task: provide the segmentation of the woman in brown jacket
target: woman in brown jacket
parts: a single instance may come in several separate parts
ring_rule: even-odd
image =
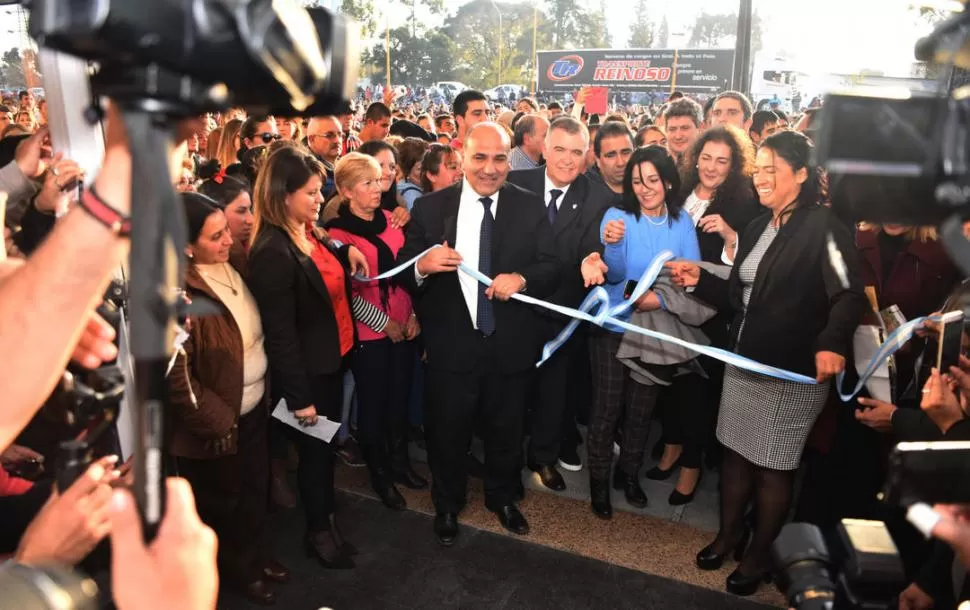
[[[191,482],[200,518],[219,536],[219,566],[224,582],[251,600],[269,606],[277,599],[268,581],[286,582],[289,572],[271,558],[262,540],[268,486],[266,356],[263,346],[263,331],[258,308],[239,271],[229,263],[232,240],[225,213],[210,198],[194,193],[182,193],[181,198],[187,218],[189,245],[185,251],[190,260],[184,281],[188,295],[205,297],[220,306],[221,313],[190,319],[188,339],[184,343],[168,376],[171,405],[167,418],[168,448],[178,474]]]

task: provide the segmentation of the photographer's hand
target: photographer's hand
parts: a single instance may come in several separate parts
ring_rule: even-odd
[[[143,542],[141,522],[132,496],[127,490],[115,489],[111,502],[112,576],[114,599],[119,610],[212,610],[216,605],[218,589],[218,575],[216,567],[217,540],[213,531],[201,522],[196,511],[191,488],[186,480],[173,478],[167,481],[167,501],[165,515],[155,540],[147,548]]]
[[[931,374],[924,387],[920,406],[923,410],[944,434],[956,423],[965,417],[959,401],[950,386],[947,380],[943,378],[938,369],[933,368]]]
[[[117,456],[108,456],[96,462],[61,495],[54,491],[45,505],[32,521],[21,539],[16,558],[18,562],[27,565],[40,565],[54,563],[73,565],[82,560],[110,531],[109,505],[111,497],[111,482],[118,477],[113,469]]]

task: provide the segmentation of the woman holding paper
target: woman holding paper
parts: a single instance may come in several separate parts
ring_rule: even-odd
[[[200,517],[219,535],[219,565],[223,581],[256,603],[269,604],[276,600],[269,581],[283,582],[288,579],[287,569],[272,560],[262,537],[268,484],[266,371],[267,363],[261,319],[254,299],[239,270],[229,263],[232,240],[225,215],[213,200],[193,192],[180,195],[188,223],[186,290],[189,297],[206,297],[220,309],[216,314],[191,318],[188,332],[167,379],[171,404],[168,410],[168,452],[173,457],[176,473],[191,483]]]
[[[322,418],[340,422],[343,381],[356,340],[349,276],[358,272],[370,275],[362,253],[352,246],[338,246],[315,226],[323,202],[324,166],[311,155],[295,147],[284,147],[268,156],[255,184],[253,242],[249,250],[250,285],[263,319],[270,375],[271,405],[284,416],[287,408],[303,427],[325,426]],[[351,557],[356,550],[342,539],[334,517],[334,449],[329,443],[289,426],[285,429],[299,452],[298,484],[307,519],[306,545],[308,554],[315,555],[325,567],[345,569],[355,567]]]
[[[726,366],[716,436],[725,449],[722,467],[721,524],[717,538],[696,556],[700,569],[715,570],[731,553],[742,562],[727,579],[727,590],[738,595],[753,595],[771,568],[770,546],[786,521],[791,501],[794,477],[809,432],[829,394],[829,380],[843,370],[852,338],[866,306],[851,234],[829,210],[819,204],[825,187],[818,167],[814,165],[812,145],[804,135],[786,131],[767,138],[757,153],[754,183],[765,212],[742,230],[730,279],[723,280],[691,263],[670,263],[676,281],[682,286],[695,286],[695,296],[733,315],[731,342],[734,352],[754,360],[816,379],[816,385],[778,379],[730,366]],[[744,522],[745,511],[753,496],[757,517],[750,546]],[[831,245],[842,255],[833,261],[828,251]]]

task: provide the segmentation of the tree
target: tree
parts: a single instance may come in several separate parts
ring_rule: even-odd
[[[667,47],[669,43],[669,23],[666,14],[664,14],[657,36],[657,47],[662,49]]]
[[[738,17],[736,13],[720,14],[711,14],[704,12],[696,18],[688,45],[692,47],[711,48],[725,48],[734,46],[737,35]],[[753,56],[762,49],[762,22],[760,17],[756,12],[752,17],[752,36],[751,47]]]
[[[455,46],[453,41],[441,31],[431,30],[412,37],[409,25],[391,29],[390,35],[391,51],[391,84],[405,84],[413,86],[428,85],[433,82],[452,79],[453,75],[452,69]],[[362,56],[362,63],[373,66],[372,77],[376,83],[386,81],[386,51],[384,42],[380,42]]]
[[[0,79],[4,88],[15,89],[22,89],[27,87],[27,80],[24,71],[24,65],[21,51],[15,47],[4,52],[0,58]]]
[[[409,15],[408,22],[410,27],[411,37],[417,36],[419,27],[418,8],[422,7],[432,14],[437,15],[441,14],[444,10],[444,0],[403,0],[405,5],[409,7]]]
[[[647,9],[647,0],[638,0],[634,12],[634,20],[632,24],[628,41],[629,48],[648,48],[652,47],[655,39],[654,30],[654,23],[650,21]]]
[[[374,0],[342,0],[340,9],[341,13],[357,21],[361,26],[362,38],[368,39],[375,35],[377,28],[376,14],[378,14],[375,9]],[[315,3],[316,0],[309,0]]]

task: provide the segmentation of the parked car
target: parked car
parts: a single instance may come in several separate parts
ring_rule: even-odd
[[[518,99],[526,96],[526,91],[523,86],[511,84],[503,84],[483,92],[491,101],[507,101],[513,98]]]
[[[457,94],[469,88],[468,86],[463,83],[455,81],[441,81],[433,84],[432,89],[439,91],[441,95],[450,100],[454,99]]]

